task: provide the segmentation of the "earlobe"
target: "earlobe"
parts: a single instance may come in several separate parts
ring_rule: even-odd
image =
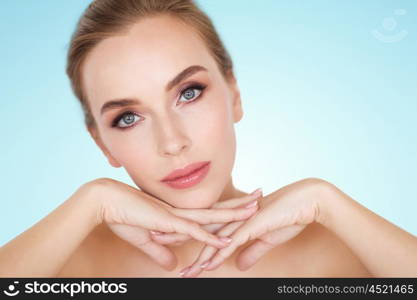
[[[105,145],[103,144],[100,136],[97,129],[94,127],[89,127],[88,130],[91,136],[97,145],[101,150],[103,153],[107,158],[110,165],[116,168],[122,167],[121,166],[121,164],[117,162],[117,160],[113,158],[113,157],[107,149]]]
[[[110,154],[105,154],[107,158],[110,165],[116,168],[122,167],[121,166],[121,164],[116,161]]]

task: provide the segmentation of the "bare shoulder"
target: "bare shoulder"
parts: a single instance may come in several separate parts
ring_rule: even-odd
[[[333,233],[319,223],[314,222],[306,227],[306,229],[293,239],[273,249],[269,255],[268,261],[274,264],[278,262],[288,276],[301,277],[373,277],[359,259],[346,244]]]

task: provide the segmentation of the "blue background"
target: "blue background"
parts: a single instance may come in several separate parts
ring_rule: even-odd
[[[212,19],[232,56],[246,116],[236,125],[238,149],[233,176],[237,188],[249,192],[258,187],[269,193],[283,186],[306,177],[320,177],[333,183],[357,201],[402,228],[416,235],[417,188],[417,144],[416,139],[417,117],[417,46],[416,1],[241,1],[202,1],[197,1]],[[70,36],[80,15],[88,3],[83,0],[2,1],[0,12],[0,29],[1,145],[0,149],[1,183],[0,246],[40,220],[68,198],[81,184],[99,177],[110,177],[134,185],[124,170],[112,168],[84,128],[81,109],[71,90],[65,73],[66,55]],[[398,37],[396,42],[384,41],[387,36]],[[372,30],[377,30],[382,38],[374,35]]]

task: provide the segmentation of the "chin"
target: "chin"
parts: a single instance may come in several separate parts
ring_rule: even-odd
[[[178,196],[171,201],[167,200],[170,204],[178,208],[202,209],[212,207],[216,203],[220,196],[221,190],[217,193],[212,190],[214,189],[196,189],[195,191],[188,193],[182,197]]]
[[[180,201],[176,200],[175,203],[171,202],[169,203],[172,205],[176,207],[177,208],[195,209],[199,209],[210,208],[213,204],[217,202],[218,201],[213,201],[213,199],[207,199],[207,201],[202,200],[201,198],[199,199],[191,198],[193,199],[183,199]]]

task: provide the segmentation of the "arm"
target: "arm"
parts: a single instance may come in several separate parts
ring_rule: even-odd
[[[320,214],[318,222],[333,232],[343,241],[348,245],[372,274],[376,277],[417,277],[417,238],[381,217],[374,213],[351,198],[335,186],[325,181],[325,184],[320,187],[318,196],[320,199]]]
[[[106,178],[99,178],[83,185],[66,201],[39,222],[0,248],[0,277],[56,277],[72,254],[95,227],[104,221],[114,233],[134,246],[141,250],[166,269],[171,270],[176,267],[176,258],[174,253],[168,248],[155,242],[151,239],[149,231],[158,231],[176,234],[184,234],[215,247],[224,247],[228,245],[229,239],[220,238],[204,230],[201,224],[222,223],[246,219],[257,210],[253,208],[186,209],[174,208],[143,192],[124,183]]]
[[[98,204],[91,195],[92,190],[88,186],[83,185],[68,199],[48,215],[30,228],[16,237],[0,248],[0,277],[54,277],[62,267],[82,241],[93,229],[99,222],[100,218],[98,214],[100,210]]]

